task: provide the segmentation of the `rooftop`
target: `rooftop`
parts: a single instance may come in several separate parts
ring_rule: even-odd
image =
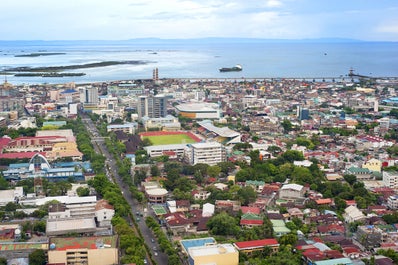
[[[92,237],[66,237],[68,238],[55,237],[51,238],[49,244],[51,250],[59,250],[80,249],[99,249],[107,247],[108,248],[115,248],[117,245],[117,236],[94,236]],[[54,249],[51,248],[54,247]]]
[[[188,252],[188,249],[194,247],[207,246],[205,245],[211,244],[215,244],[216,242],[214,238],[212,237],[205,237],[207,238],[203,238],[191,239],[181,240],[180,243],[182,246],[185,252]]]
[[[236,253],[238,252],[232,244],[216,244],[218,245],[213,245],[203,246],[193,247],[189,248],[188,252],[191,257],[206,256],[215,255],[219,255],[232,253]]]
[[[246,249],[262,247],[268,246],[279,245],[278,241],[276,239],[272,238],[268,239],[264,239],[247,241],[237,242],[234,243],[234,245],[239,249]]]

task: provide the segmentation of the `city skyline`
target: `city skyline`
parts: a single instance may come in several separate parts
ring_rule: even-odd
[[[0,29],[0,40],[122,40],[140,38],[155,38],[170,39],[219,37],[228,38],[300,39],[315,38],[345,38],[372,41],[398,41],[398,2],[387,0],[376,1],[368,0],[335,1],[293,0],[268,0],[264,1],[252,0],[170,0],[166,1],[154,0],[119,0],[115,2],[96,0],[80,0],[61,1],[39,0],[34,1],[21,0],[2,3],[2,15],[0,20],[4,26]]]

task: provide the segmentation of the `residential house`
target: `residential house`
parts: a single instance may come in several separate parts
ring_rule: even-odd
[[[265,239],[246,241],[236,242],[233,244],[238,251],[240,252],[247,253],[251,253],[257,251],[263,251],[265,247],[267,247],[271,248],[272,252],[277,252],[279,248],[279,244],[277,240],[273,238],[269,238],[271,239]]]
[[[369,250],[372,248],[379,247],[382,241],[382,230],[375,226],[371,225],[367,225],[365,226],[358,226],[356,234],[356,240],[363,246],[367,249]]]
[[[288,211],[287,221],[288,220],[292,220],[293,218],[297,218],[301,220],[305,219],[304,218],[304,215],[302,211],[298,208],[290,208],[286,210]]]
[[[242,215],[241,217],[240,224],[242,227],[251,228],[255,226],[259,226],[263,225],[263,217],[262,217],[259,215],[249,212],[247,213]]]
[[[291,230],[290,229],[286,227],[285,222],[282,220],[276,220],[272,219],[270,220],[273,226],[274,233],[276,237],[279,237],[285,234],[287,234],[291,232]]]
[[[241,203],[239,201],[227,200],[216,200],[215,203],[215,207],[217,211],[224,211],[235,212],[239,211],[241,207]]]
[[[345,222],[349,223],[357,221],[362,221],[366,218],[364,214],[358,208],[354,206],[348,206],[344,211],[343,218],[344,216]]]
[[[305,191],[304,186],[297,184],[286,184],[282,186],[279,192],[279,197],[280,199],[291,200],[301,199],[304,198]]]

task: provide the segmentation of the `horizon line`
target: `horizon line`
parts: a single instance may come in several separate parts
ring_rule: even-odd
[[[93,42],[117,42],[140,41],[146,40],[161,41],[181,41],[204,40],[210,40],[214,41],[221,40],[249,41],[265,41],[274,42],[278,41],[285,42],[292,42],[296,41],[301,42],[307,42],[311,41],[326,42],[330,41],[331,42],[398,42],[398,40],[367,40],[357,39],[338,37],[332,37],[310,38],[269,38],[247,37],[208,37],[186,38],[171,38],[149,37],[139,37],[141,38],[117,39],[46,39],[7,39],[9,40],[0,39],[0,42],[74,42],[78,41]]]

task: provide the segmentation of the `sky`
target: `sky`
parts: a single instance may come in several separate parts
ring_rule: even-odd
[[[398,0],[392,0],[111,0],[14,0],[10,1],[1,1],[0,32],[0,40],[123,40],[139,38],[156,38],[169,39],[217,37],[283,39],[344,38],[374,41],[398,41]]]

